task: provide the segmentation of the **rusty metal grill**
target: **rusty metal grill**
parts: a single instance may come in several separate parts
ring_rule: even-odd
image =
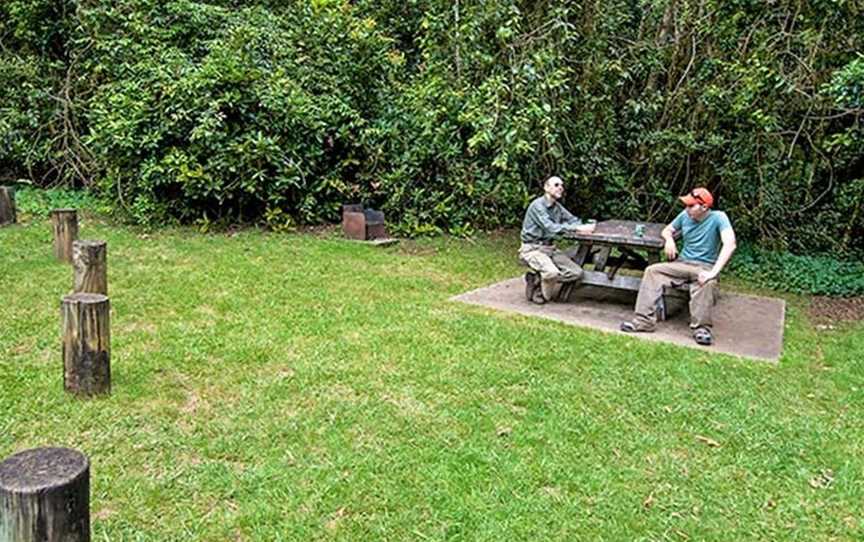
[[[362,204],[343,204],[342,226],[345,236],[350,239],[361,240],[370,240],[383,239],[387,237],[385,220],[383,212],[371,208],[365,209]]]

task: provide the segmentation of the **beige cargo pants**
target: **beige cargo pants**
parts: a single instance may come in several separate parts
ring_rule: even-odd
[[[657,303],[663,294],[664,287],[683,284],[689,285],[690,300],[689,304],[691,328],[704,327],[710,328],[713,324],[712,315],[718,280],[712,280],[703,285],[698,284],[697,276],[702,271],[707,271],[711,269],[711,265],[694,262],[682,262],[659,263],[651,265],[646,268],[642,278],[636,302],[634,324],[638,329],[649,330],[655,327],[657,320],[656,309]]]
[[[553,245],[522,243],[519,250],[519,258],[521,262],[540,274],[542,295],[547,301],[557,299],[562,283],[579,281],[582,277],[584,271],[572,258],[568,253],[560,250]]]

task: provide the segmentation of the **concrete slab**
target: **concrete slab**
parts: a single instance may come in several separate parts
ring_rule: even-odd
[[[661,341],[711,352],[719,352],[776,363],[781,355],[785,312],[785,300],[745,295],[722,291],[715,307],[714,346],[699,346],[693,340],[688,326],[689,318],[686,309],[659,325],[654,333],[625,334],[619,330],[620,323],[631,318],[635,299],[633,294],[589,287],[584,287],[577,290],[570,302],[539,305],[528,302],[524,295],[524,280],[521,276],[456,296],[451,300],[532,316],[537,316],[572,325],[587,327],[653,341]]]

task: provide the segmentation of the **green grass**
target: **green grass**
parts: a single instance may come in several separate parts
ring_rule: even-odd
[[[450,302],[452,295],[518,274],[514,236],[489,236],[473,242],[437,238],[381,250],[328,237],[268,234],[253,230],[207,236],[183,229],[146,234],[84,218],[81,237],[108,240],[113,394],[96,400],[81,400],[62,392],[58,301],[71,289],[71,268],[53,261],[49,223],[41,219],[0,231],[0,457],[35,446],[60,445],[82,449],[91,459],[91,506],[95,540],[851,540],[864,538],[864,432],[862,428],[864,328],[859,324],[819,332],[806,320],[806,299],[789,295],[784,354],[778,366],[572,327]]]

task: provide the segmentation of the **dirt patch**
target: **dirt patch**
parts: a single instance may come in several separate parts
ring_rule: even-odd
[[[154,335],[157,331],[157,326],[150,322],[138,321],[131,321],[118,326],[118,327],[122,334],[131,334],[139,332],[149,335]]]
[[[194,414],[198,409],[199,405],[201,401],[197,393],[191,390],[188,394],[187,399],[183,406],[181,408],[181,412],[187,415]]]
[[[399,245],[398,251],[403,255],[416,256],[432,256],[437,254],[438,250],[436,247],[425,244],[418,243],[417,241],[410,239],[404,239]]]
[[[816,296],[811,299],[809,310],[811,318],[815,323],[824,324],[847,321],[859,321],[864,320],[864,296],[848,298],[841,298],[822,296]]]
[[[109,507],[103,507],[94,513],[93,516],[96,519],[101,521],[106,520],[115,514],[115,510]]]

